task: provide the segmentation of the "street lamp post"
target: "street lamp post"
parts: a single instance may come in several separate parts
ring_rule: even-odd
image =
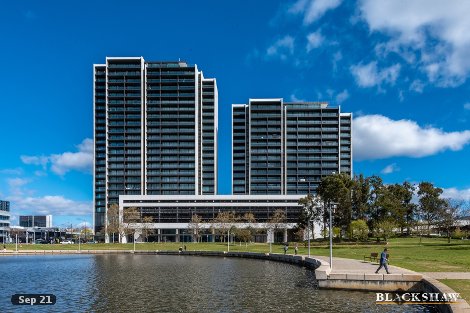
[[[310,225],[313,221],[313,218],[310,218],[308,221],[307,233],[308,239],[308,257],[310,257],[310,246],[311,248],[310,241]]]
[[[135,253],[136,245],[136,233],[134,229],[133,244],[133,250]]]
[[[330,246],[329,245],[330,253],[330,269],[332,269],[333,256],[332,247],[333,243],[332,242],[332,238],[333,234],[332,229],[332,208],[336,208],[336,205],[331,205],[331,203],[329,203],[329,228]]]
[[[227,243],[228,253],[230,250],[230,228],[228,230]]]
[[[79,232],[78,242],[79,252],[81,251],[81,233]]]

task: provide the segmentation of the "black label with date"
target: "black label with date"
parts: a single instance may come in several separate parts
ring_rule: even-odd
[[[54,305],[56,302],[56,296],[52,294],[16,294],[11,296],[11,303],[14,305]]]

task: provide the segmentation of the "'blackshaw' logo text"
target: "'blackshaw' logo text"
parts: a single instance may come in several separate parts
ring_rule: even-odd
[[[406,292],[404,293],[376,293],[376,303],[379,304],[448,304],[457,302],[460,298],[460,293],[418,293]]]

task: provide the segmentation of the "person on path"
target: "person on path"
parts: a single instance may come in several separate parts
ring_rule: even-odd
[[[284,246],[284,254],[286,254],[288,249],[288,245],[286,243]]]
[[[381,252],[380,261],[380,265],[378,269],[377,269],[375,273],[378,274],[379,270],[383,267],[384,267],[387,273],[387,274],[391,274],[390,273],[388,269],[387,262],[388,264],[387,253],[387,249],[386,247],[382,253]]]
[[[296,243],[294,248],[295,254],[296,256],[298,253],[298,244]]]

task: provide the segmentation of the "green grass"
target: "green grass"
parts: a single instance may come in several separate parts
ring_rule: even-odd
[[[441,282],[445,284],[456,291],[460,293],[461,297],[467,301],[468,302],[470,302],[470,281],[468,280],[454,280],[446,279],[444,280],[438,280]]]

